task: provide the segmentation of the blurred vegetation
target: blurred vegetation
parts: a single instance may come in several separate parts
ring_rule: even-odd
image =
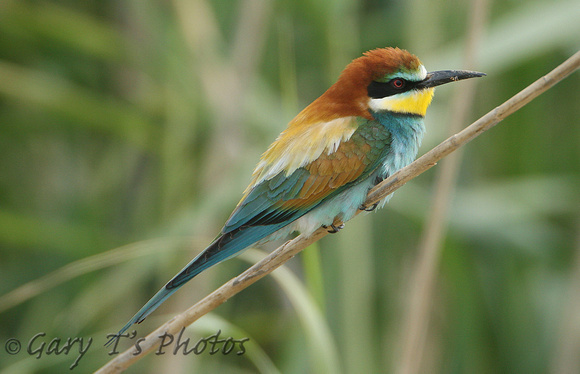
[[[0,373],[54,373],[66,371],[77,355],[43,355],[40,360],[26,353],[25,344],[35,333],[46,332],[47,338],[92,337],[94,342],[75,370],[89,373],[109,360],[104,335],[117,331],[149,297],[213,238],[237,202],[260,155],[297,112],[327,89],[348,62],[370,48],[400,46],[418,55],[429,70],[461,68],[469,8],[468,2],[388,1],[263,0],[83,1],[3,0],[0,9],[0,296],[0,344],[14,336],[23,342],[22,352],[11,356],[0,348]],[[580,348],[579,315],[580,229],[580,75],[576,73],[466,147],[441,261],[423,368],[425,373],[526,373],[565,372],[568,349]],[[409,277],[430,205],[435,168],[403,187],[383,211],[354,219],[339,235],[325,238],[272,276],[250,287],[184,332],[193,342],[222,330],[221,337],[251,338],[245,355],[148,355],[128,372],[206,372],[361,373],[390,372],[398,360]],[[479,81],[472,119],[476,119],[572,55],[580,47],[580,4],[575,0],[493,1],[475,68],[489,75]],[[199,276],[136,329],[141,337],[247,267],[258,255],[250,251],[241,259],[233,259]],[[421,153],[445,138],[454,85],[439,88],[426,121],[428,132]]]

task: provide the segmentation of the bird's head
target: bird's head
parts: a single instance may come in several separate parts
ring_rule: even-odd
[[[373,112],[388,111],[420,116],[424,116],[433,96],[435,86],[464,79],[483,76],[483,73],[468,71],[451,70],[428,72],[416,56],[404,50],[397,48],[382,48],[369,51],[362,56],[354,60],[345,68],[337,81],[319,100],[321,105],[330,104],[329,109],[338,116],[360,116],[370,118]]]

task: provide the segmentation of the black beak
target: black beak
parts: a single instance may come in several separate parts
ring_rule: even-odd
[[[420,89],[433,87],[444,84],[461,80],[466,79],[477,77],[481,77],[487,75],[484,73],[476,72],[472,71],[454,70],[445,70],[439,71],[429,72],[426,77],[423,81],[417,83],[415,87],[416,89]]]

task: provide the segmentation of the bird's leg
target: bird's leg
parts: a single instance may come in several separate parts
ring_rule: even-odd
[[[328,229],[328,233],[335,234],[333,233],[338,233],[343,227],[344,229],[344,224],[336,225],[334,225],[334,223],[330,225],[330,229]],[[321,227],[328,228],[328,226],[324,225]]]
[[[376,209],[378,205],[378,203],[374,203],[376,204],[373,204],[369,207],[363,204],[359,206],[359,210],[363,210],[369,212],[370,212]]]
[[[375,203],[368,207],[366,205],[362,204],[359,206],[359,210],[370,212],[376,209],[378,205],[378,203]],[[385,178],[381,176],[377,175],[375,178],[374,184],[375,186],[382,182]],[[369,190],[370,192],[370,187]]]
[[[328,229],[328,232],[332,234],[339,232],[340,230],[344,228],[345,225],[340,220],[335,218],[334,222],[329,225],[322,225],[322,227],[326,229],[327,228],[330,226],[330,229]]]

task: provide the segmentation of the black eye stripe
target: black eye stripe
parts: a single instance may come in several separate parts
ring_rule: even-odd
[[[396,78],[388,82],[382,82],[374,81],[369,84],[367,88],[368,96],[371,98],[378,99],[408,91],[412,89],[416,86],[416,82],[407,81],[401,78]],[[398,88],[392,83],[397,80],[403,81],[402,87]]]

